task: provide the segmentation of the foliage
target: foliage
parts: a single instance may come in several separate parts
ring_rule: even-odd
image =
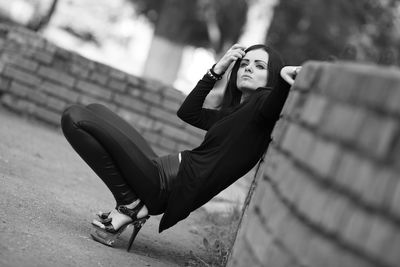
[[[270,29],[267,35],[267,42],[281,52],[287,64],[302,64],[306,59],[325,60],[337,58],[373,62],[389,65],[394,64],[399,64],[400,40],[399,0],[359,0],[355,1],[339,0],[293,0],[289,1],[281,0],[275,9],[274,16]]]
[[[208,47],[214,48],[217,53],[223,50],[227,44],[229,45],[237,41],[241,33],[241,30],[245,22],[247,9],[247,0],[221,0],[217,1],[209,0],[198,0],[194,1],[178,0],[130,0],[135,6],[138,13],[144,15],[152,22],[156,25],[156,34],[175,42],[197,46]]]

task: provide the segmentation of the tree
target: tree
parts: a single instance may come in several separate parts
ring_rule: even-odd
[[[42,29],[48,24],[56,9],[58,2],[58,0],[53,0],[50,6],[45,14],[39,14],[39,12],[37,12],[37,14],[30,22],[27,26],[29,28],[34,31],[38,31]]]
[[[155,35],[145,69],[144,76],[159,79],[167,83],[172,83],[176,76],[177,71],[179,67],[184,46],[189,45],[200,47],[212,48],[217,54],[239,38],[246,16],[247,5],[245,0],[221,0],[217,1],[207,0],[185,1],[187,0],[163,0],[159,1],[153,0],[130,0],[136,6],[138,13],[146,15],[155,25]]]
[[[282,53],[288,64],[300,64],[309,59],[322,60],[338,58],[374,62],[382,64],[399,64],[398,59],[400,52],[399,21],[398,16],[399,0],[360,0],[356,1],[338,0],[292,0],[290,1],[281,1],[276,7],[272,24],[267,36],[267,42],[278,49]]]

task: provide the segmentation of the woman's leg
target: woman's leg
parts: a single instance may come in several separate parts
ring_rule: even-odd
[[[124,134],[126,135],[135,142],[140,150],[149,158],[153,158],[157,157],[157,155],[138,131],[132,127],[132,126],[119,116],[103,105],[95,103],[96,104],[90,104],[85,107],[94,112],[99,118],[109,123],[114,127],[118,129]]]
[[[116,186],[110,186],[110,179],[106,170],[103,159],[107,154],[114,163],[120,174],[120,178],[128,184],[149,209],[149,214],[156,214],[160,213],[160,208],[165,203],[159,203],[160,183],[158,169],[155,164],[147,155],[156,155],[151,149],[146,148],[147,145],[138,132],[132,134],[134,130],[130,129],[125,125],[120,129],[113,126],[118,120],[107,121],[107,118],[115,116],[107,111],[108,115],[99,114],[100,106],[94,106],[87,108],[75,105],[68,108],[64,113],[62,119],[62,129],[67,139],[76,151],[103,180],[111,190],[119,191]],[[141,151],[144,147],[145,152]]]

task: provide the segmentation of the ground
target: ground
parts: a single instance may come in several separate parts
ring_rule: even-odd
[[[158,232],[159,216],[151,217],[139,233],[129,253],[126,250],[130,233],[124,232],[115,247],[111,248],[93,241],[89,234],[92,227],[90,223],[96,211],[111,209],[114,205],[114,200],[106,187],[101,181],[74,152],[59,130],[50,128],[38,122],[23,118],[0,107],[0,205],[1,209],[0,228],[0,266],[199,266],[206,265],[201,261],[210,262],[210,254],[203,245],[204,238],[212,239],[209,229],[213,227],[207,219],[207,212],[203,209],[196,210],[185,220],[160,234]]]

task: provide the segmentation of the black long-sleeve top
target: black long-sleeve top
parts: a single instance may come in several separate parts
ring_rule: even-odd
[[[182,159],[177,177],[178,183],[169,196],[167,208],[161,220],[159,228],[160,232],[172,226],[189,215],[191,211],[197,209],[253,168],[269,145],[271,139],[270,135],[277,120],[288,94],[290,86],[280,76],[276,88],[260,87],[250,96],[249,100],[241,104],[233,111],[229,113],[218,110],[202,108],[205,98],[214,86],[215,81],[205,75],[198,83],[182,104],[176,115],[182,120],[194,126],[207,131],[203,141],[198,147],[192,150],[182,151]]]

